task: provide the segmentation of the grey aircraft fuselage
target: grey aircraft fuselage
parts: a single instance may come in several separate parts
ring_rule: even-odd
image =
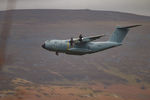
[[[79,37],[79,39],[65,40],[49,40],[45,41],[45,42],[42,46],[43,48],[47,50],[56,52],[56,55],[58,55],[58,53],[64,53],[72,55],[82,55],[89,54],[105,50],[111,48],[122,45],[122,42],[128,32],[130,28],[138,26],[142,26],[140,25],[134,25],[130,26],[122,27],[117,27],[116,29],[108,41],[102,42],[92,42],[92,41],[97,39],[103,36],[103,35],[88,37],[86,37],[82,38],[81,36],[81,41]]]
[[[120,43],[112,42],[109,41],[105,42],[89,42],[85,43],[75,44],[72,46],[70,45],[69,41],[65,40],[47,40],[46,42],[45,40],[45,44],[44,48],[50,51],[58,52],[63,53],[75,55],[81,55],[94,53],[100,51],[111,48],[117,46],[121,45]]]

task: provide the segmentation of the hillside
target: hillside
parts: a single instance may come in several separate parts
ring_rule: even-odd
[[[77,82],[84,82],[87,84],[94,84],[101,83],[108,86],[119,84],[128,85],[135,85],[139,88],[143,87],[149,89],[150,85],[150,56],[149,52],[150,48],[150,17],[118,12],[104,11],[80,10],[14,10],[13,13],[13,23],[10,36],[8,40],[6,60],[7,62],[0,72],[0,89],[2,90],[15,88],[11,81],[16,78],[20,78],[26,80],[39,84],[62,85],[73,85]],[[102,34],[106,34],[106,36],[98,41],[103,41],[108,39],[111,35],[117,25],[123,25],[142,24],[142,26],[137,28],[132,29],[127,36],[124,41],[124,45],[111,49],[93,54],[82,56],[74,56],[63,54],[56,56],[54,52],[49,52],[41,48],[41,44],[43,44],[45,40],[56,39],[67,39],[73,37],[77,37],[81,32],[84,36],[88,36]],[[0,11],[0,26],[3,21],[3,16],[4,12]]]

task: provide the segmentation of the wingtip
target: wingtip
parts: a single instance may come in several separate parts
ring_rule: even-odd
[[[131,27],[143,26],[139,24],[140,25],[134,25]]]
[[[122,27],[118,26],[117,28],[122,29],[127,28],[131,28],[141,26],[143,25],[138,24],[136,25],[134,25]]]

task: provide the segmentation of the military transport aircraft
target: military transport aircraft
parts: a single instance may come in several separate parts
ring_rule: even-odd
[[[87,37],[82,37],[82,35],[79,36],[79,38],[73,38],[65,40],[49,40],[45,41],[45,42],[42,46],[43,48],[47,50],[56,52],[56,55],[58,55],[58,53],[64,53],[72,55],[82,55],[89,54],[101,51],[114,47],[122,45],[122,42],[129,30],[129,29],[135,27],[140,26],[142,25],[133,25],[131,26],[127,26],[123,27],[117,26],[114,32],[108,41],[102,42],[91,42],[93,41],[100,38],[104,36],[104,35],[93,36]]]

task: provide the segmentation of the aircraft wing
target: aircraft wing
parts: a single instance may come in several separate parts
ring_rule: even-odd
[[[92,36],[88,37],[84,37],[83,40],[83,41],[86,40],[93,41],[102,37],[106,35],[103,34],[102,35]]]
[[[74,43],[76,44],[81,43],[85,43],[93,41],[102,37],[106,35],[103,34],[101,35],[94,36],[84,37],[82,38],[82,42],[81,40],[80,42],[78,38],[73,39]]]
[[[91,52],[91,50],[82,48],[71,48],[67,50],[70,51],[75,52],[84,53]]]

